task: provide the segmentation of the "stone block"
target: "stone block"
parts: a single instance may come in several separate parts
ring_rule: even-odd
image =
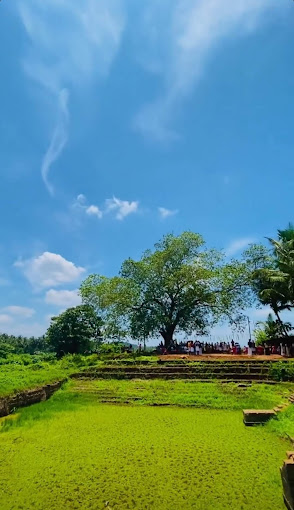
[[[6,416],[9,412],[8,405],[7,406],[7,401],[4,397],[3,399],[0,399],[0,417],[2,417]]]
[[[287,457],[289,453],[291,456],[286,460],[281,468],[281,476],[283,488],[284,500],[285,504],[289,510],[294,510],[294,461],[293,452],[287,452]]]
[[[272,418],[276,416],[276,412],[273,410],[257,410],[254,409],[250,410],[243,410],[243,420],[245,425],[254,425],[263,424],[270,420]]]

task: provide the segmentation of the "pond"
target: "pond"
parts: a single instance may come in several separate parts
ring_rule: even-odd
[[[0,478],[1,510],[56,510],[65,509],[94,510],[107,508],[123,510],[134,509],[179,510],[183,509],[214,510],[238,509],[249,510],[284,510],[279,470],[289,445],[287,441],[280,439],[266,427],[247,428],[242,424],[242,411],[191,408],[109,405],[97,403],[94,396],[80,395],[75,399],[66,390],[55,395],[51,400],[20,411],[27,415],[24,421],[13,420],[10,426],[0,434]]]

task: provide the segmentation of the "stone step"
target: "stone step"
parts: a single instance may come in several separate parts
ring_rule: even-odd
[[[197,374],[193,373],[174,373],[176,372],[168,373],[170,372],[163,373],[153,372],[147,374],[143,372],[130,372],[120,373],[114,372],[100,373],[96,373],[88,374],[84,374],[80,377],[87,379],[87,378],[94,379],[190,379],[199,380],[210,379],[208,380],[217,379],[244,380],[268,380],[265,374],[256,373],[252,374],[248,373],[238,373],[240,374],[232,373],[205,373],[207,374],[201,373],[197,378]]]
[[[223,373],[227,372],[244,373],[269,373],[269,367],[239,367],[229,366],[219,367],[221,366],[213,367],[209,366],[201,367],[171,367],[165,366],[167,367],[154,368],[156,367],[151,368],[129,367],[118,368],[110,367],[84,372],[87,373],[124,373],[141,372],[146,374],[153,373]]]

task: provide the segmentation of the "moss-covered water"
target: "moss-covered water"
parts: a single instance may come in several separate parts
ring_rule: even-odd
[[[111,405],[99,404],[94,394],[74,395],[67,390],[63,390],[49,401],[21,411],[22,421],[15,420],[0,435],[0,480],[1,510],[58,510],[62,509],[97,510],[106,508],[123,510],[134,509],[179,510],[183,509],[212,510],[238,509],[249,510],[284,510],[279,470],[289,445],[266,427],[256,428],[247,428],[243,425],[241,411],[189,408]]]

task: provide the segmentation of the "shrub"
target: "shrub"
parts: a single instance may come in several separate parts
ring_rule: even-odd
[[[294,380],[294,362],[288,362],[278,361],[280,362],[271,363],[269,371],[269,377],[274,380],[279,381],[285,381]]]

